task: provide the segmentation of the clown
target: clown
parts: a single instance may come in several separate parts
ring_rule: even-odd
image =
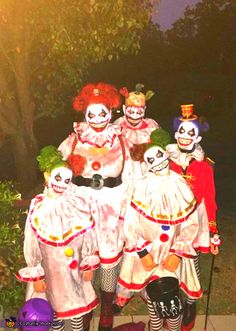
[[[128,92],[126,87],[121,88],[120,92],[125,98],[125,104],[123,107],[124,116],[117,119],[114,123],[121,126],[122,130],[122,134],[127,140],[129,145],[131,158],[132,158],[132,168],[134,179],[138,179],[144,174],[146,169],[146,165],[142,158],[146,145],[149,141],[151,132],[160,127],[154,120],[149,118],[145,118],[146,105],[146,101],[150,99],[154,94],[152,91],[147,91],[146,95],[141,92],[143,85],[137,83],[135,92]]]
[[[65,330],[64,319],[71,319],[71,325],[72,331],[85,330],[83,324],[83,315],[95,309],[98,303],[91,281],[93,270],[99,267],[99,260],[94,230],[94,223],[91,219],[89,212],[84,208],[84,198],[80,194],[79,189],[72,184],[72,172],[67,163],[62,160],[62,154],[55,147],[50,145],[42,149],[38,158],[40,169],[44,174],[46,184],[44,193],[36,195],[31,202],[29,211],[25,226],[24,255],[28,266],[18,271],[17,278],[28,283],[26,294],[26,301],[33,296],[39,297],[44,296],[50,302],[55,313],[55,317],[52,329],[57,330]]]
[[[177,278],[180,288],[190,296],[197,299],[203,295],[194,265],[194,257],[196,253],[193,243],[198,233],[198,217],[196,211],[196,201],[193,194],[186,181],[179,175],[169,169],[169,156],[165,149],[170,140],[169,134],[161,128],[151,132],[151,143],[144,154],[144,158],[148,171],[134,186],[132,197],[125,216],[124,229],[126,240],[125,253],[118,282],[117,301],[122,303],[130,297],[133,292],[138,292],[146,288],[148,296],[147,302],[151,323],[151,330],[162,331],[163,319],[156,311],[156,305],[168,309],[162,300],[158,303],[159,298],[156,280],[166,277]],[[179,330],[181,322],[181,302],[176,300],[174,296],[169,302],[170,310],[166,311],[166,318],[174,312],[174,316],[167,318],[168,330],[173,331]]]
[[[216,214],[217,207],[215,199],[215,189],[213,167],[212,169],[211,161],[205,157],[204,153],[199,143],[202,140],[201,133],[207,131],[209,127],[206,122],[202,122],[193,111],[193,104],[186,105],[181,105],[182,116],[175,118],[173,124],[175,132],[175,138],[178,144],[171,144],[166,147],[170,155],[170,166],[172,170],[183,176],[187,181],[193,192],[198,204],[198,214],[200,229],[197,242],[194,243],[194,246],[198,252],[208,253],[210,245],[210,251],[214,254],[219,254],[219,248],[219,241],[215,239],[217,237]],[[182,326],[182,331],[190,331],[194,326],[196,314],[196,301],[187,297],[185,305],[185,309]],[[195,260],[195,267],[200,279],[199,260],[199,253]],[[206,245],[202,243],[209,234],[211,237],[210,243]],[[204,229],[205,219],[208,219],[208,228]]]
[[[118,274],[118,266],[122,256],[124,243],[122,231],[122,208],[130,179],[131,171],[129,164],[129,154],[125,139],[121,135],[121,131],[119,127],[109,123],[111,118],[111,110],[120,106],[120,94],[114,86],[105,83],[89,84],[83,87],[79,94],[74,100],[73,106],[75,110],[84,112],[86,122],[78,123],[74,123],[74,132],[60,144],[59,149],[63,154],[64,158],[69,160],[75,175],[74,182],[82,190],[86,203],[85,209],[89,205],[91,216],[96,224],[96,233],[99,255],[101,263],[100,274],[101,300],[101,312],[99,324],[99,330],[111,330],[113,322],[113,315],[112,304],[115,292]],[[79,156],[86,160],[82,167],[82,175],[76,177],[76,169],[73,168],[73,159]]]

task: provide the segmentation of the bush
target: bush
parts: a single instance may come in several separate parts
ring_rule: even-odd
[[[5,317],[10,316],[16,316],[17,313],[24,301],[25,286],[16,279],[15,274],[25,263],[23,253],[23,243],[24,237],[23,233],[24,227],[24,221],[26,217],[24,208],[16,209],[14,206],[14,201],[22,198],[15,188],[13,182],[7,181],[9,182],[0,182],[0,292],[1,304],[3,308],[3,313]]]

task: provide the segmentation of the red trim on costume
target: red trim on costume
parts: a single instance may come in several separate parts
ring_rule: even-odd
[[[92,266],[87,265],[89,264],[82,266],[80,266],[79,270],[82,271],[86,271],[95,270],[99,268],[100,267],[100,263],[97,264]]]
[[[141,284],[127,283],[122,279],[120,278],[118,279],[118,283],[124,287],[130,290],[137,290],[137,291],[141,290],[146,287],[149,283],[155,280],[161,278],[153,274],[146,282],[145,282]],[[202,288],[198,291],[190,291],[187,287],[182,281],[179,286],[187,295],[189,295],[194,298],[199,298],[202,296],[203,292]]]
[[[192,214],[195,209],[196,209],[197,205],[195,202],[193,209],[184,217],[174,221],[172,220],[164,220],[156,219],[148,215],[141,209],[132,201],[131,202],[131,206],[139,213],[147,219],[153,222],[161,224],[176,225],[186,221],[190,215],[191,214]]]
[[[85,307],[81,307],[64,312],[56,312],[57,317],[59,318],[68,317],[72,317],[78,314],[85,313],[89,312],[90,311],[96,307],[99,303],[99,301],[97,297],[95,300]]]
[[[111,258],[102,258],[100,255],[100,262],[104,264],[110,264],[115,262],[123,255],[123,251],[119,251],[121,252],[115,257]]]
[[[172,249],[170,249],[169,252],[174,253],[179,256],[187,258],[194,258],[197,256],[193,255],[187,254],[182,251],[182,252],[178,250]]]
[[[194,298],[200,298],[203,294],[203,290],[201,289],[197,291],[191,291],[187,288],[186,283],[185,285],[182,281],[180,284],[181,289],[188,295],[189,295]]]
[[[62,247],[68,245],[71,241],[80,236],[90,231],[94,228],[95,224],[94,221],[92,225],[92,226],[87,227],[87,228],[82,230],[79,232],[78,232],[66,240],[67,241],[61,242],[53,242],[40,236],[37,232],[37,231],[33,226],[31,221],[30,219],[31,226],[36,236],[39,240],[40,241],[50,246],[57,247]]]
[[[141,247],[137,247],[130,249],[125,248],[125,249],[124,251],[128,253],[138,252],[141,251],[150,244],[152,243],[150,241],[146,241]]]
[[[141,290],[146,287],[149,283],[155,280],[161,278],[155,275],[154,275],[152,276],[145,282],[141,284],[127,283],[122,279],[120,278],[118,279],[118,283],[124,287],[130,290]]]
[[[197,247],[194,249],[203,253],[209,253],[210,251],[210,247]]]
[[[19,281],[28,282],[36,282],[36,281],[45,279],[44,274],[43,276],[33,277],[22,277],[18,271],[15,275],[16,277]]]

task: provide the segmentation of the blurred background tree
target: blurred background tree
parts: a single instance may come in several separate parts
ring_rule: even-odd
[[[86,73],[92,63],[97,63],[106,58],[110,60],[114,58],[118,59],[120,54],[133,53],[138,51],[143,30],[151,20],[155,1],[147,0],[114,1],[106,0],[59,0],[36,0],[23,0],[19,1],[9,0],[2,0],[0,6],[0,144],[8,139],[8,144],[14,158],[16,177],[26,192],[35,185],[37,178],[36,156],[38,149],[38,143],[34,130],[35,120],[45,116],[56,116],[70,105],[72,96],[83,82]]]

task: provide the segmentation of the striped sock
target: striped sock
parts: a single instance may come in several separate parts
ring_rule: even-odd
[[[81,316],[79,317],[75,317],[71,318],[71,327],[72,331],[82,331],[84,330],[83,323],[83,317]]]

